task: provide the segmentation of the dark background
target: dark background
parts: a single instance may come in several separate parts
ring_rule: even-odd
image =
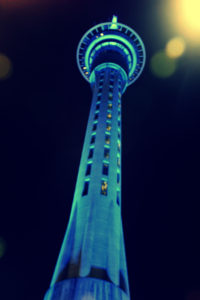
[[[6,247],[0,259],[0,300],[41,300],[49,285],[69,216],[91,100],[91,91],[89,86],[80,74],[76,64],[76,48],[81,37],[89,28],[101,22],[110,21],[113,14],[118,14],[119,21],[133,27],[143,39],[147,54],[147,63],[143,73],[133,86],[129,87],[123,97],[123,129],[122,192],[123,198],[122,209],[131,295],[134,300],[200,300],[199,248],[200,150],[200,86],[200,47],[187,46],[185,54],[178,60],[178,66],[175,74],[165,80],[154,76],[149,66],[152,55],[165,47],[166,42],[179,32],[167,23],[161,1],[129,0],[120,1],[62,0],[53,1],[21,0],[17,1],[3,0],[0,3],[0,53],[6,54],[12,62],[12,73],[9,78],[0,81],[0,226],[1,248]]]

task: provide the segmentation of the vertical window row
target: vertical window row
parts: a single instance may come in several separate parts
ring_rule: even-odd
[[[120,78],[119,77],[118,84],[118,134],[117,147],[118,151],[117,156],[117,185],[118,185],[116,198],[116,202],[119,207],[120,205],[120,167],[121,163],[120,159],[121,145],[121,96],[122,82]]]
[[[102,94],[102,90],[104,78],[104,72],[101,72],[99,79],[99,86],[97,96],[97,100],[95,109],[94,120],[92,130],[92,134],[90,142],[90,147],[88,157],[89,160],[86,167],[85,175],[86,177],[91,175],[92,166],[92,162],[91,159],[93,158],[94,152],[94,144],[96,139],[97,121],[98,123],[100,104]],[[82,196],[86,196],[88,194],[90,179],[88,178],[86,178],[84,184],[82,194]],[[106,181],[103,185],[102,189],[102,193],[107,194],[107,188]],[[106,167],[105,165],[105,169],[104,172],[107,172]]]

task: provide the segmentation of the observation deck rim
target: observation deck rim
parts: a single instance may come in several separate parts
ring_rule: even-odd
[[[80,54],[80,49],[86,37],[89,40],[88,44],[86,48],[87,49],[93,39],[94,33],[93,36],[89,38],[88,35],[97,29],[102,29],[95,33],[98,35],[105,32],[104,28],[103,30],[102,27],[105,26],[116,26],[116,28],[107,28],[105,29],[110,31],[109,34],[111,34],[115,35],[115,33],[119,33],[117,34],[116,35],[116,39],[117,41],[117,36],[120,36],[120,32],[123,34],[122,36],[125,40],[127,35],[127,42],[131,44],[134,48],[135,45],[130,40],[132,36],[135,36],[135,41],[137,41],[137,47],[141,47],[141,51],[143,55],[142,65],[140,67],[137,74],[136,74],[135,78],[130,78],[128,75],[128,80],[127,85],[130,85],[139,77],[143,70],[145,65],[146,59],[146,53],[144,44],[142,40],[135,30],[128,26],[122,23],[116,22],[118,23],[108,22],[104,22],[96,25],[92,27],[88,30],[85,33],[82,37],[78,44],[76,55],[77,63],[80,72],[85,79],[89,82],[90,82],[90,78],[91,72],[89,73],[90,70],[86,69],[84,72],[82,65],[81,64],[81,59],[79,58]],[[123,29],[126,29],[126,32],[122,32]],[[88,73],[88,77],[85,73],[86,70]],[[131,33],[127,34],[128,30]],[[85,51],[84,55],[85,57],[86,49]],[[119,29],[120,26],[120,30]]]

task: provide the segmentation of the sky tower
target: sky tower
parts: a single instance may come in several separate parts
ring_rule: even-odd
[[[126,300],[130,299],[121,213],[121,95],[125,92],[126,88],[136,80],[142,72],[145,62],[145,51],[143,43],[137,33],[127,26],[117,22],[117,17],[113,16],[112,22],[102,23],[92,28],[82,37],[77,50],[77,63],[81,73],[91,86],[93,95],[89,117],[74,196],[69,222],[49,289],[45,296],[44,300]]]

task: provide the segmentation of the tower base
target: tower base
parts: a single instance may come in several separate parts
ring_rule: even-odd
[[[130,297],[123,291],[120,288],[109,282],[103,280],[87,277],[89,278],[74,278],[61,281],[57,283],[48,290],[45,295],[44,300],[130,300]]]

